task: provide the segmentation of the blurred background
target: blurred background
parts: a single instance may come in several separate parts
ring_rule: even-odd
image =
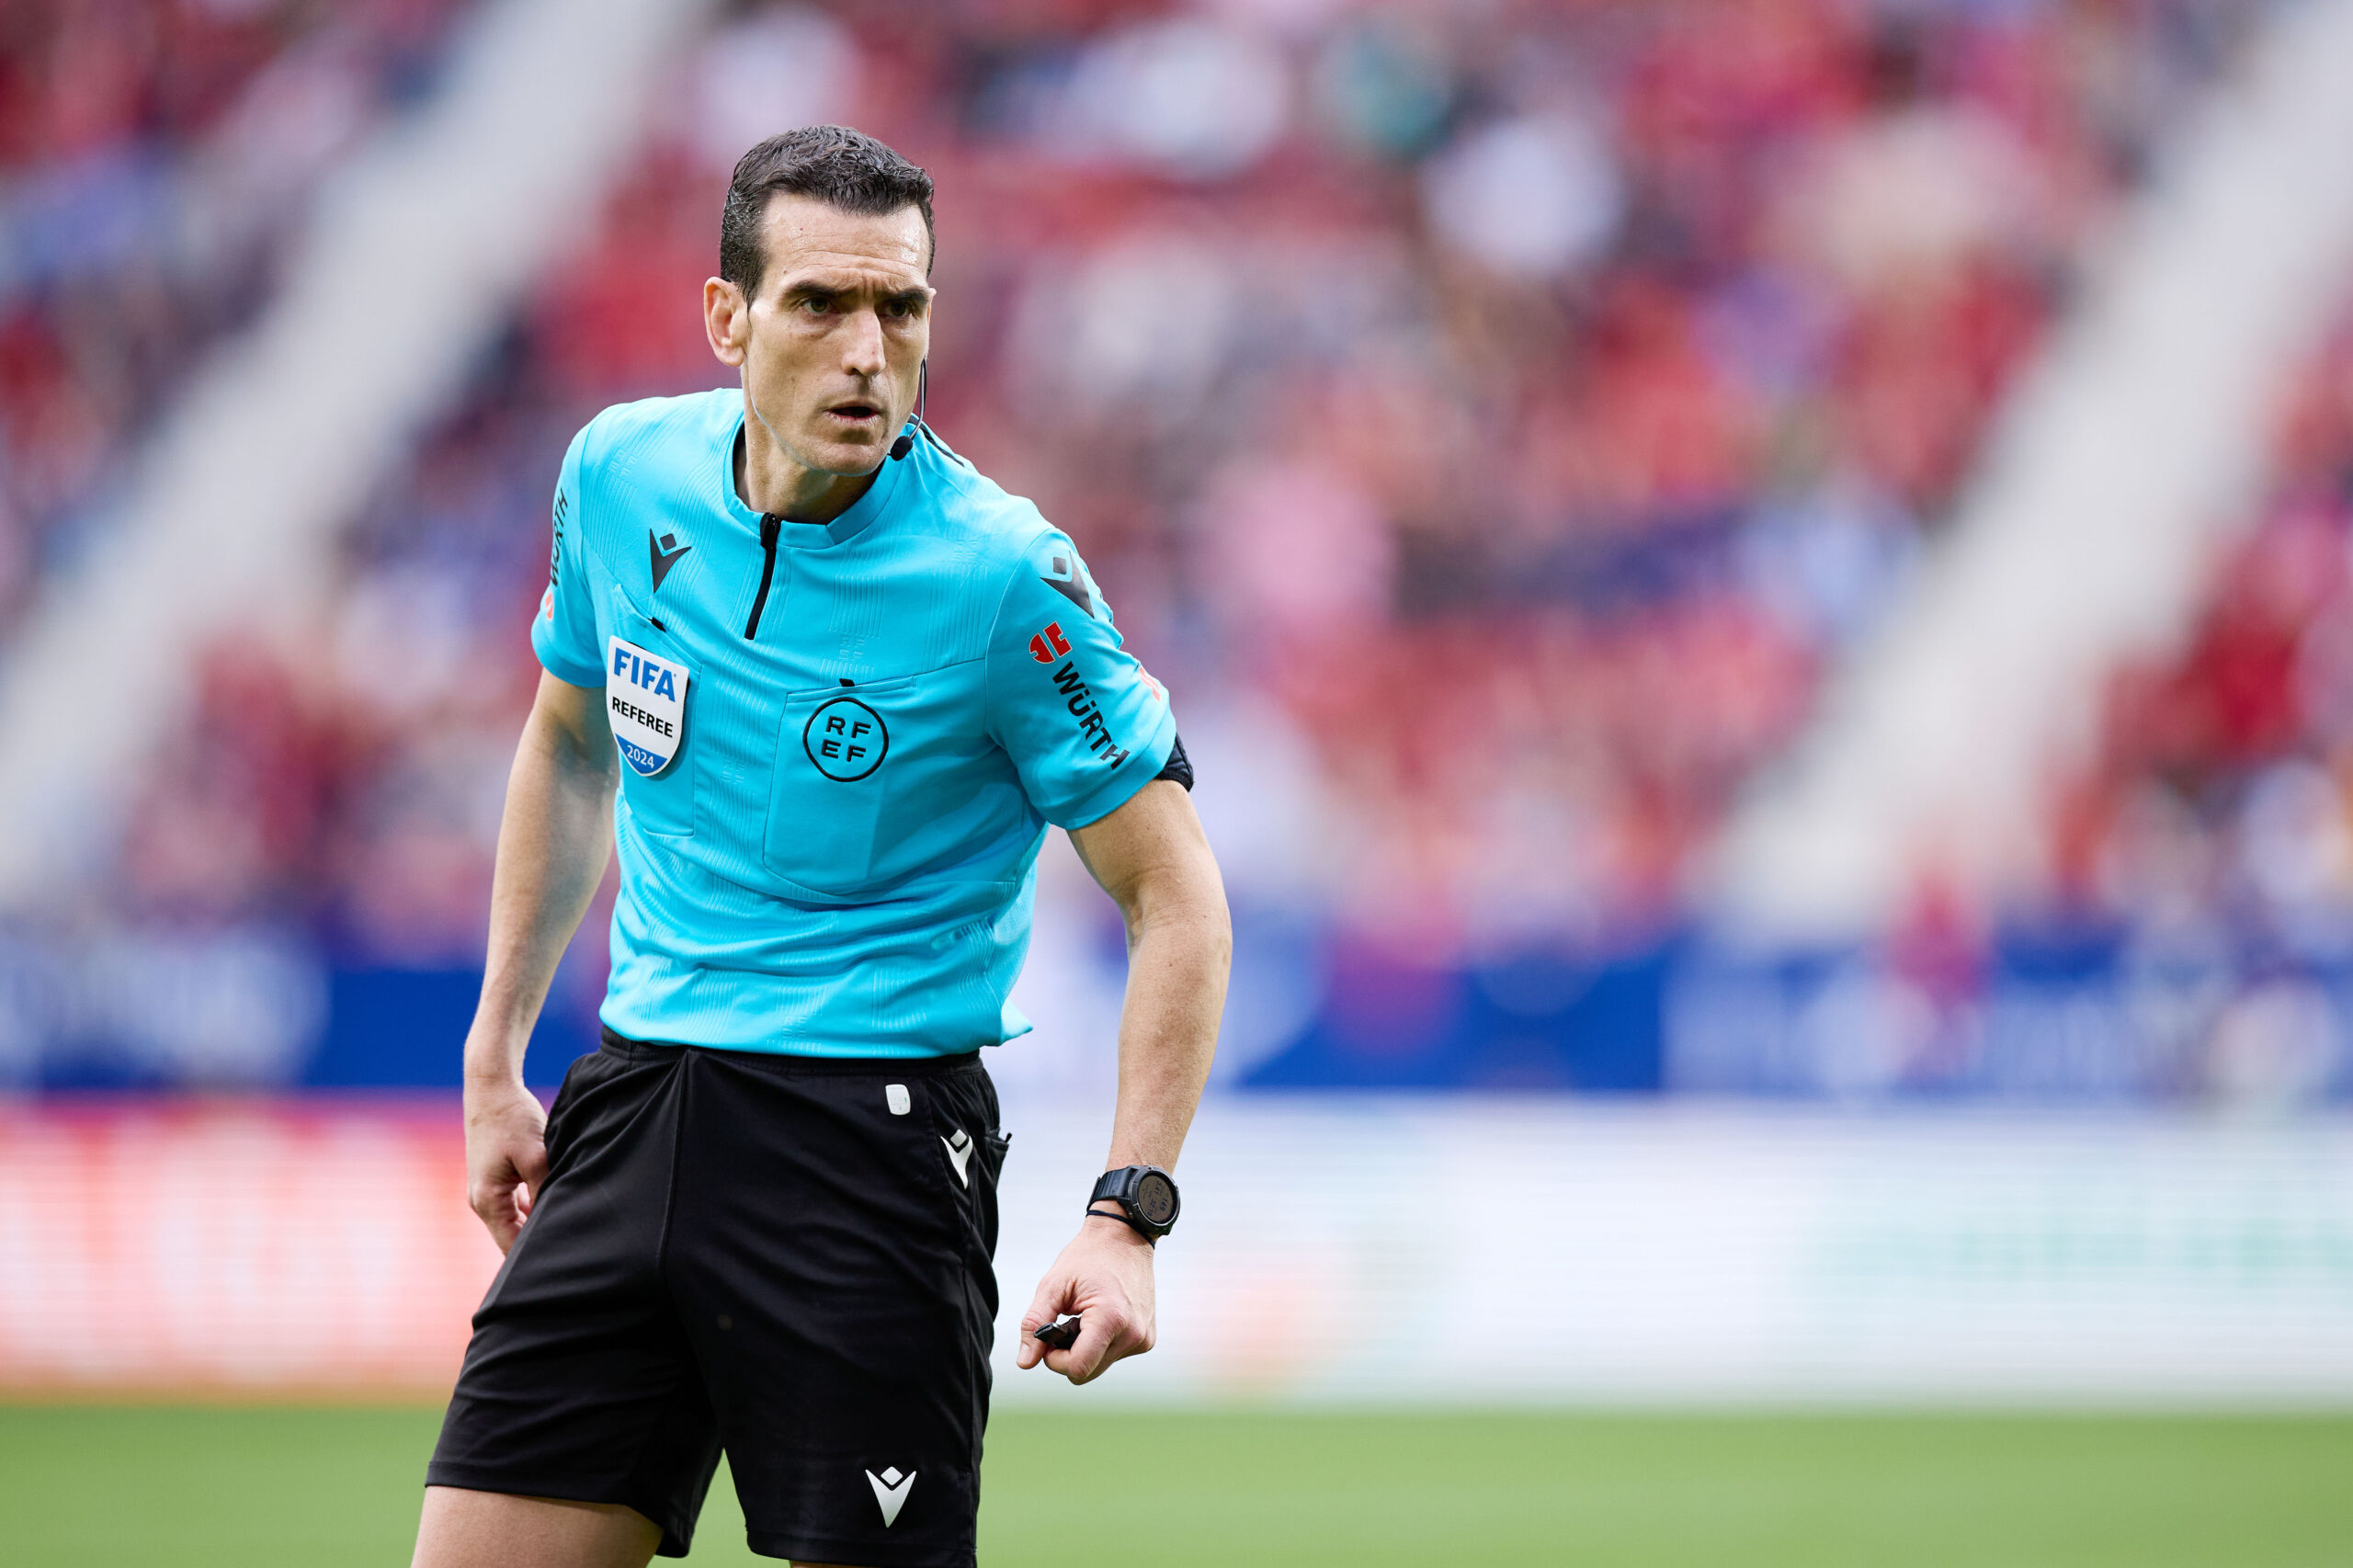
[[[572,432],[608,403],[725,384],[698,319],[728,169],[761,135],[831,119],[884,137],[938,183],[932,425],[1080,542],[1131,644],[1172,691],[1236,915],[1235,978],[1212,1091],[1186,1160],[1188,1226],[1164,1257],[1163,1346],[1083,1398],[1191,1406],[1797,1403],[2329,1406],[2353,1400],[2353,4],[2346,0],[1031,0],[766,6],[649,0],[14,0],[0,12],[0,1397],[438,1398],[495,1256],[465,1208],[455,1097],[507,762],[538,670],[529,650],[556,467]],[[1016,1303],[1063,1238],[1108,1131],[1122,949],[1118,917],[1055,835],[1041,858],[1037,942],[1017,999],[1040,1027],[992,1057],[1015,1138],[1001,1269]],[[544,1086],[594,1042],[610,881],[551,996],[529,1071]],[[1069,1405],[1008,1371],[1000,1400]]]

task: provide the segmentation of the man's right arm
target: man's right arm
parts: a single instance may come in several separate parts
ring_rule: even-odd
[[[503,1252],[509,1248],[545,1178],[544,1112],[523,1083],[524,1051],[562,955],[592,900],[612,851],[612,813],[619,763],[599,689],[575,686],[543,672],[511,771],[497,847],[483,988],[464,1052],[464,1108],[470,1202]]]

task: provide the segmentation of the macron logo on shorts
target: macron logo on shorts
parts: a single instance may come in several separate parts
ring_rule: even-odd
[[[888,1467],[878,1476],[870,1471],[865,1472],[881,1510],[886,1529],[894,1524],[916,1478],[913,1471],[904,1475],[896,1467]]]
[[[963,1129],[957,1128],[952,1136],[942,1139],[960,1185],[970,1187],[968,1166],[974,1144]]]

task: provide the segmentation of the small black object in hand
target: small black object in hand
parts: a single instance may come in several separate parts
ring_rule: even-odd
[[[1080,1334],[1082,1319],[1074,1315],[1065,1320],[1043,1325],[1034,1331],[1033,1337],[1049,1348],[1068,1350]]]

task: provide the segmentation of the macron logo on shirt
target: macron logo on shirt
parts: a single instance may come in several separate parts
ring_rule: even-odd
[[[658,540],[649,528],[648,534],[651,575],[654,591],[657,593],[672,569],[683,556],[692,549],[692,545],[677,545],[676,533],[663,534]]]

